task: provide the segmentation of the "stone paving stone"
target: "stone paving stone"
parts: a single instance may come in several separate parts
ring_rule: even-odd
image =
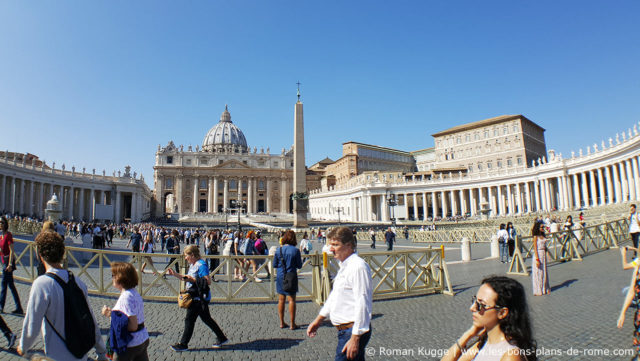
[[[631,348],[633,310],[628,310],[625,327],[621,330],[616,328],[617,317],[624,298],[621,290],[629,283],[630,271],[621,271],[619,250],[614,249],[587,256],[583,260],[552,265],[549,269],[552,292],[549,296],[535,297],[531,296],[531,282],[528,277],[514,276],[527,290],[536,339],[540,348],[562,351],[563,355],[541,356],[540,360],[625,360],[630,356],[595,356],[584,353],[591,351]],[[179,341],[184,325],[184,312],[173,302],[147,302],[145,304],[146,324],[151,334],[149,354],[152,360],[332,360],[336,345],[336,330],[328,325],[320,328],[317,336],[310,340],[305,334],[305,328],[317,314],[319,306],[310,302],[298,302],[297,322],[303,327],[299,330],[279,329],[275,302],[242,304],[216,303],[210,305],[211,314],[232,341],[223,348],[216,351],[210,347],[216,337],[201,321],[197,321],[189,352],[175,353],[167,347]],[[479,260],[468,263],[453,263],[448,266],[456,296],[436,295],[421,296],[375,301],[373,307],[373,335],[369,344],[370,360],[439,360],[437,352],[448,348],[471,325],[470,301],[484,277],[494,274],[505,274],[507,266],[494,260]],[[96,314],[103,304],[114,305],[116,298],[90,296],[90,303]],[[5,313],[5,319],[14,332],[19,333],[23,318]],[[28,298],[29,284],[17,283],[24,308]],[[105,336],[107,332],[108,319],[98,314],[97,318]],[[0,360],[17,360],[21,358],[0,350]],[[488,244],[478,244],[478,253],[488,256]],[[448,251],[447,260],[459,258],[459,251]],[[5,309],[13,310],[13,300],[8,296]],[[361,241],[360,250],[368,250],[369,242]],[[39,339],[35,349],[42,349],[42,344]],[[385,350],[391,350],[391,354],[379,354]],[[571,349],[575,350],[575,355],[566,354]],[[411,245],[401,240],[398,245]],[[5,343],[4,339],[0,339],[0,348]],[[445,246],[454,249],[456,245],[449,244]],[[378,250],[384,249],[379,242]]]

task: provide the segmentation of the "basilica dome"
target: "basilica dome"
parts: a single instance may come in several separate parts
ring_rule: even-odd
[[[219,122],[209,130],[204,139],[202,146],[203,150],[208,151],[222,150],[228,146],[236,146],[239,151],[244,152],[247,150],[247,144],[246,139],[243,133],[236,125],[231,122],[231,117],[226,105],[225,109],[220,118]]]

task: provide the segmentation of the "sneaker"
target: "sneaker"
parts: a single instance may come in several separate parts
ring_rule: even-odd
[[[16,334],[11,333],[10,336],[6,337],[8,338],[8,343],[7,348],[10,349],[15,345],[16,339],[17,338]]]
[[[220,340],[211,346],[215,349],[221,348],[223,345],[229,342],[229,339],[227,338],[223,339],[225,340]]]
[[[170,346],[171,349],[176,352],[180,352],[188,350],[188,346],[180,343]]]
[[[260,278],[256,277],[255,279],[254,277],[255,282],[259,283],[263,282]]]

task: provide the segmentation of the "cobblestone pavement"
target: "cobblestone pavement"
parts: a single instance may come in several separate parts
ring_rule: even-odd
[[[633,310],[628,311],[627,322],[622,330],[616,328],[617,316],[623,300],[622,288],[628,285],[631,271],[621,271],[619,250],[613,249],[588,256],[582,261],[554,264],[549,269],[552,291],[548,296],[532,297],[530,278],[514,275],[527,289],[535,334],[540,350],[546,352],[538,358],[544,360],[629,360],[630,356],[596,355],[601,352],[612,353],[619,349],[631,349]],[[217,351],[210,348],[215,336],[201,321],[197,321],[189,352],[175,353],[167,348],[179,340],[184,324],[184,310],[179,309],[175,303],[145,302],[146,324],[151,334],[149,354],[152,360],[333,360],[336,343],[336,331],[328,325],[319,330],[317,337],[310,339],[305,335],[305,327],[317,314],[319,306],[310,302],[298,302],[297,321],[303,327],[299,330],[281,330],[278,325],[275,303],[233,304],[210,304],[210,311],[232,342]],[[468,311],[471,297],[475,294],[483,277],[494,274],[505,274],[507,266],[494,260],[479,259],[468,263],[454,262],[460,258],[456,245],[448,244],[447,260],[455,260],[448,266],[456,296],[434,295],[375,301],[373,305],[373,335],[367,351],[371,360],[439,360],[438,353],[451,346],[459,335],[471,325],[471,315]],[[96,314],[103,304],[113,305],[116,299],[92,296],[89,301]],[[8,314],[2,316],[17,334],[21,329],[22,318]],[[489,245],[474,245],[474,259],[487,257]],[[18,283],[23,305],[27,302],[29,285]],[[0,360],[21,359],[8,352],[0,351]],[[99,315],[99,322],[105,336],[108,328],[107,319]],[[9,296],[5,309],[13,310],[13,301]],[[361,242],[360,247],[367,250],[369,242]],[[406,241],[399,241],[398,246],[410,246]],[[0,347],[4,346],[5,339],[0,339]],[[43,347],[40,341],[35,348]]]

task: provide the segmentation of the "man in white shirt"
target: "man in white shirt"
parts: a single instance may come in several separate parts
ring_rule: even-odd
[[[315,337],[318,328],[326,318],[330,318],[331,322],[338,330],[338,346],[336,350],[335,360],[365,360],[364,350],[370,339],[371,335],[372,293],[373,293],[371,271],[367,263],[355,253],[356,244],[351,230],[346,227],[339,227],[331,230],[327,236],[328,243],[335,258],[340,261],[340,268],[334,280],[333,289],[316,319],[308,326],[307,333],[308,337]]]

